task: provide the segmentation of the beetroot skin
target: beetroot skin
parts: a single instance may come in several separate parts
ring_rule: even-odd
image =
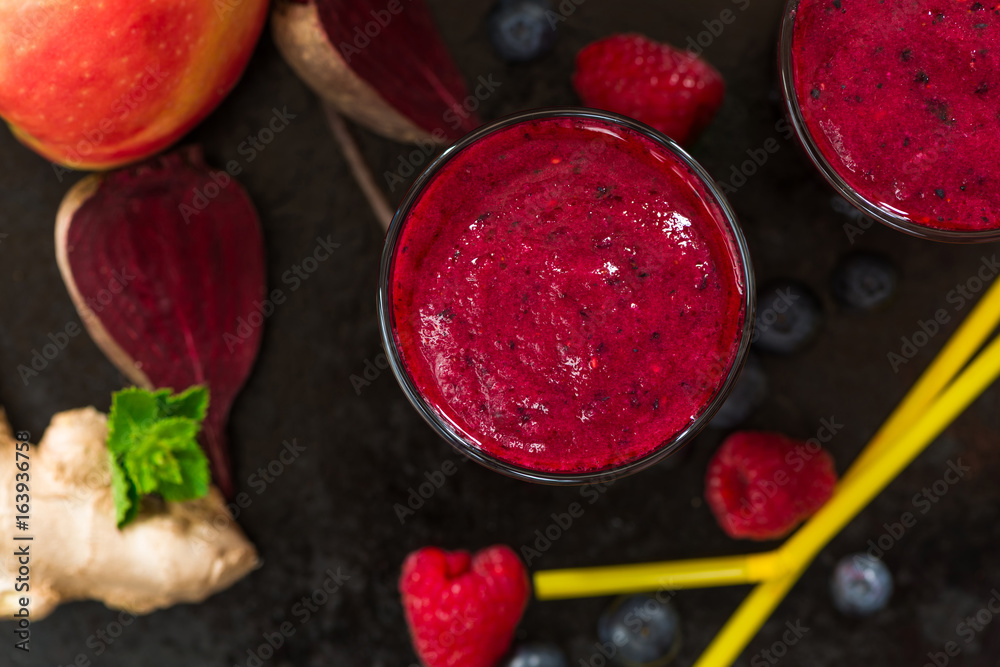
[[[88,331],[117,367],[132,381],[147,388],[170,388],[179,391],[197,383],[209,386],[211,400],[201,438],[212,467],[213,481],[225,495],[232,496],[233,484],[225,429],[232,402],[249,374],[259,348],[261,326],[240,333],[238,345],[231,342],[238,318],[248,316],[265,297],[266,285],[263,241],[258,216],[247,194],[227,173],[207,168],[199,148],[186,148],[102,176],[92,176],[76,185],[63,202],[56,231],[57,254],[63,276]]]
[[[373,88],[393,107],[426,132],[443,134],[448,140],[455,140],[479,126],[481,122],[475,112],[464,106],[469,93],[463,78],[441,38],[424,0],[401,0],[397,3],[387,3],[383,0],[315,0],[317,10],[328,39],[352,70]]]

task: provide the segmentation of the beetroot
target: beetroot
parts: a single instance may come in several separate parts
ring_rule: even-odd
[[[425,0],[314,0],[302,3],[285,0],[276,3],[272,21],[276,42],[285,58],[300,77],[324,99],[345,115],[376,132],[399,141],[435,141],[441,143],[459,138],[481,124],[476,114],[465,106],[469,90],[436,29]]]
[[[225,429],[230,408],[251,369],[259,347],[261,326],[236,331],[238,319],[256,311],[266,292],[263,238],[257,214],[248,196],[229,174],[207,168],[198,147],[179,150],[118,171],[87,177],[74,186],[64,198],[57,217],[56,246],[58,265],[76,308],[94,341],[129,380],[145,388],[172,388],[179,391],[197,383],[209,386],[210,404],[201,439],[212,466],[213,482],[229,497],[233,487]]]

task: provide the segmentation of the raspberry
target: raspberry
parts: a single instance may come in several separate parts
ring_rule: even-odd
[[[693,141],[710,122],[721,105],[724,97],[725,85],[720,73],[705,61],[690,53],[636,34],[619,34],[596,41],[583,48],[577,55],[572,84],[585,105],[630,116],[655,128],[682,144]]]
[[[832,458],[819,444],[797,441],[777,433],[759,432],[735,432],[725,440],[710,462],[706,480],[706,500],[723,530],[732,537],[765,540],[783,537],[804,520],[816,512],[832,496],[837,480]]]
[[[507,650],[530,594],[526,569],[516,554],[507,546],[493,546],[471,556],[467,551],[446,552],[435,547],[424,548],[410,554],[404,563],[399,585],[407,621],[417,654],[427,667],[493,667]]]

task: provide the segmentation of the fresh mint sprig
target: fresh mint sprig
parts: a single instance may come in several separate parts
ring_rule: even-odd
[[[157,493],[168,501],[182,501],[205,497],[209,492],[210,477],[208,460],[196,439],[207,410],[209,399],[208,390],[202,386],[194,386],[176,395],[169,389],[150,390],[131,388],[114,393],[108,420],[108,446],[112,476],[112,494],[116,510],[117,525],[121,529],[138,515],[141,496]]]

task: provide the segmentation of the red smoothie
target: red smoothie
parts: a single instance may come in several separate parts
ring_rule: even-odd
[[[836,173],[865,199],[896,216],[922,226],[944,230],[979,231],[1000,228],[1000,6],[996,2],[904,0],[801,0],[795,13],[791,57],[795,93],[803,121],[816,146]]]
[[[612,469],[650,454],[691,424],[715,397],[736,359],[744,323],[745,281],[738,247],[720,207],[695,173],[663,146],[637,132],[605,120],[560,117],[526,120],[486,135],[454,155],[428,182],[403,222],[389,279],[397,349],[407,373],[432,409],[480,450],[506,463],[548,473],[584,473]]]

